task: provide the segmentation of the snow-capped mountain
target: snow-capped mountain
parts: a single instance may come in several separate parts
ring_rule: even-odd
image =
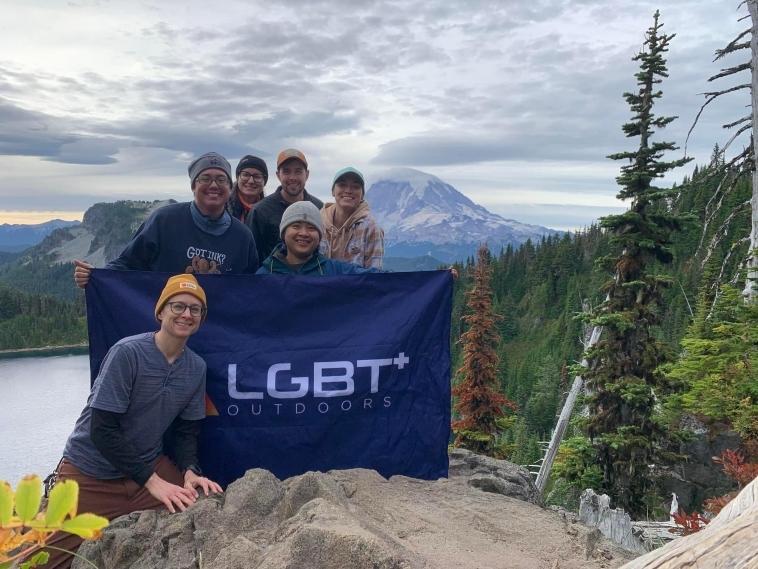
[[[374,216],[385,232],[386,255],[402,257],[430,254],[447,262],[464,259],[473,253],[480,243],[486,242],[494,252],[508,244],[518,245],[529,239],[538,239],[543,235],[559,233],[549,228],[526,224],[504,218],[475,203],[453,187],[435,176],[410,168],[392,169],[382,175],[369,188],[366,197]]]

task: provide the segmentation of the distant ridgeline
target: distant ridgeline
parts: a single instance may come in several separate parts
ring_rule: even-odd
[[[517,248],[509,246],[501,251],[492,251],[492,270],[493,300],[496,312],[503,317],[498,325],[501,337],[500,352],[500,375],[503,392],[518,404],[520,409],[512,429],[508,431],[512,452],[508,459],[519,464],[534,464],[541,454],[537,441],[549,438],[563,394],[568,391],[573,377],[568,368],[581,360],[583,325],[574,318],[581,311],[584,299],[588,307],[597,307],[604,298],[600,285],[609,277],[594,269],[595,260],[609,253],[608,236],[595,225],[578,234],[547,237],[536,243],[529,241]],[[747,243],[738,247],[729,255],[732,245],[749,234],[750,212],[747,208],[734,219],[721,242],[713,247],[709,261],[701,268],[713,236],[720,231],[725,218],[750,197],[751,189],[747,180],[731,195],[727,196],[719,212],[710,220],[703,237],[706,206],[722,178],[710,167],[696,170],[691,181],[686,179],[672,207],[680,213],[691,213],[697,219],[686,230],[673,236],[674,267],[667,270],[675,280],[666,293],[663,338],[671,347],[673,355],[680,352],[679,343],[692,319],[687,302],[696,310],[699,294],[706,293],[712,299],[716,289],[711,286],[722,271],[721,283],[728,282],[738,271],[738,265],[747,253]],[[454,303],[452,339],[461,335],[465,291],[470,284],[470,271],[464,270],[458,282]],[[461,367],[460,344],[453,342],[453,371]]]
[[[49,294],[65,300],[74,300],[80,297],[80,293],[73,283],[73,269],[71,264],[74,259],[84,259],[99,267],[117,256],[142,222],[155,209],[174,200],[162,201],[118,201],[114,203],[98,203],[89,208],[84,215],[82,223],[75,226],[56,229],[38,244],[0,265],[0,282],[16,289],[31,293]]]
[[[0,258],[0,297],[3,301],[0,307],[0,350],[76,344],[87,342],[83,295],[73,282],[73,258],[85,259],[99,266],[118,255],[138,227],[151,211],[169,202],[120,201],[97,204],[88,209],[81,224],[56,229],[36,245],[21,253],[7,253]]]
[[[4,254],[21,252],[37,244],[53,231],[59,228],[77,226],[81,222],[75,221],[67,221],[56,219],[42,223],[30,225],[20,224],[0,224],[0,262],[3,262]]]
[[[477,245],[470,238],[484,242],[489,227],[495,237],[488,239],[495,260],[493,278],[495,306],[504,319],[498,324],[502,339],[502,388],[524,411],[513,432],[524,440],[514,442],[514,448],[526,449],[522,465],[538,454],[536,439],[549,433],[568,375],[567,367],[580,358],[582,327],[574,318],[586,298],[593,307],[601,301],[600,285],[607,276],[594,271],[594,259],[609,252],[607,239],[596,226],[578,234],[563,234],[541,227],[508,220],[487,211],[438,178],[419,171],[404,169],[381,176],[366,194],[387,235],[387,267],[396,270],[430,269],[462,258]],[[39,244],[25,251],[0,257],[0,285],[23,292],[25,300],[16,305],[30,306],[34,303],[75,315],[83,315],[83,295],[73,284],[71,260],[80,257],[100,267],[119,253],[140,224],[153,210],[169,202],[122,201],[92,205],[80,225],[55,230]],[[675,350],[689,322],[689,312],[683,290],[694,307],[703,280],[701,264],[711,238],[727,214],[719,213],[709,223],[705,238],[699,249],[706,206],[719,181],[709,167],[696,172],[673,205],[680,212],[691,212],[699,222],[675,237],[675,284],[668,292],[665,338]],[[707,266],[712,279],[721,271],[721,263],[734,242],[748,233],[748,213],[737,218],[728,234],[714,250]],[[76,326],[57,337],[45,319],[39,327],[51,330],[47,340],[23,335],[12,347],[29,347],[70,342]],[[453,339],[460,334],[463,294],[469,283],[465,270],[457,285],[453,324]],[[750,195],[746,183],[741,190],[727,198],[735,203],[723,204],[720,212],[730,212]],[[19,307],[14,313],[0,312],[0,327],[13,318],[47,318],[32,311],[23,312]],[[731,276],[741,255],[735,250],[723,273]],[[51,304],[34,295],[50,295],[72,304]],[[462,243],[444,243],[443,236],[453,236]],[[458,345],[454,345],[455,369],[459,367]],[[10,339],[0,342],[0,349],[10,347]],[[87,338],[82,330],[76,341]]]

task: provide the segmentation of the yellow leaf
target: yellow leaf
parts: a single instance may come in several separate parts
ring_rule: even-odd
[[[84,513],[63,522],[61,529],[66,532],[74,534],[85,539],[93,539],[100,536],[103,528],[107,526],[109,522],[106,518],[94,514]]]
[[[14,494],[12,488],[8,482],[4,481],[0,481],[0,527],[6,526],[9,524],[13,514]]]
[[[36,515],[40,506],[42,494],[42,483],[40,477],[36,475],[26,475],[19,483],[16,490],[15,503],[16,513],[23,523],[33,519]]]
[[[14,531],[10,529],[0,529],[0,552],[5,551],[5,545],[10,542],[11,538],[15,535]]]
[[[56,527],[60,526],[64,519],[68,516],[72,518],[76,516],[78,499],[78,483],[74,480],[66,480],[56,483],[50,493],[45,519],[46,527]]]

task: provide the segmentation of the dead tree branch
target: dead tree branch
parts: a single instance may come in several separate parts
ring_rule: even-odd
[[[705,266],[714,252],[716,247],[727,234],[732,220],[751,204],[751,200],[746,200],[733,209],[729,215],[724,220],[719,228],[714,234],[709,245],[704,258],[701,264],[701,269]]]
[[[733,127],[743,122],[750,121],[751,121],[752,117],[752,115],[747,115],[743,117],[734,122],[722,125],[722,128],[728,129]]]
[[[717,278],[711,286],[715,291],[714,297],[708,315],[706,316],[706,320],[710,320],[712,316],[718,299],[720,295],[720,285],[729,260],[736,249],[741,245],[749,241],[749,237],[745,237],[734,242],[725,256],[721,266],[720,272]],[[737,274],[739,274],[739,270],[738,268]]]
[[[716,55],[713,61],[717,61],[726,55],[733,52],[750,47],[750,43],[749,41],[741,43],[738,43],[743,37],[751,33],[752,30],[750,28],[743,31],[723,49],[717,49],[715,53]]]
[[[686,137],[684,147],[684,155],[687,156],[687,147],[690,136],[698,122],[706,106],[708,105],[719,96],[728,93],[744,89],[750,89],[751,85],[747,82],[746,84],[742,84],[720,91],[702,93],[706,96],[706,100],[697,113],[692,125],[689,130]]]
[[[748,124],[744,125],[734,133],[734,134],[727,142],[723,148],[724,153],[728,149],[736,138],[742,133],[752,128],[752,121]]]
[[[721,78],[735,74],[741,71],[748,70],[752,67],[750,62],[746,62],[737,66],[721,70],[721,72],[713,76],[708,79],[709,82],[719,78]]]

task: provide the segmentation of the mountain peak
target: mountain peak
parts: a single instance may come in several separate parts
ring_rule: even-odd
[[[443,183],[441,179],[433,175],[416,169],[405,167],[396,167],[385,171],[378,176],[377,182],[384,180],[403,180],[409,183],[416,190],[422,190],[430,183],[438,182]]]
[[[505,219],[474,202],[451,185],[431,174],[410,168],[396,168],[382,173],[367,191],[366,198],[378,223],[384,228],[388,249],[402,244],[453,245],[458,249],[465,250],[464,258],[481,243],[487,243],[495,250],[508,244],[518,245],[530,238],[534,239],[557,232],[550,229]],[[451,260],[449,255],[443,260]]]

